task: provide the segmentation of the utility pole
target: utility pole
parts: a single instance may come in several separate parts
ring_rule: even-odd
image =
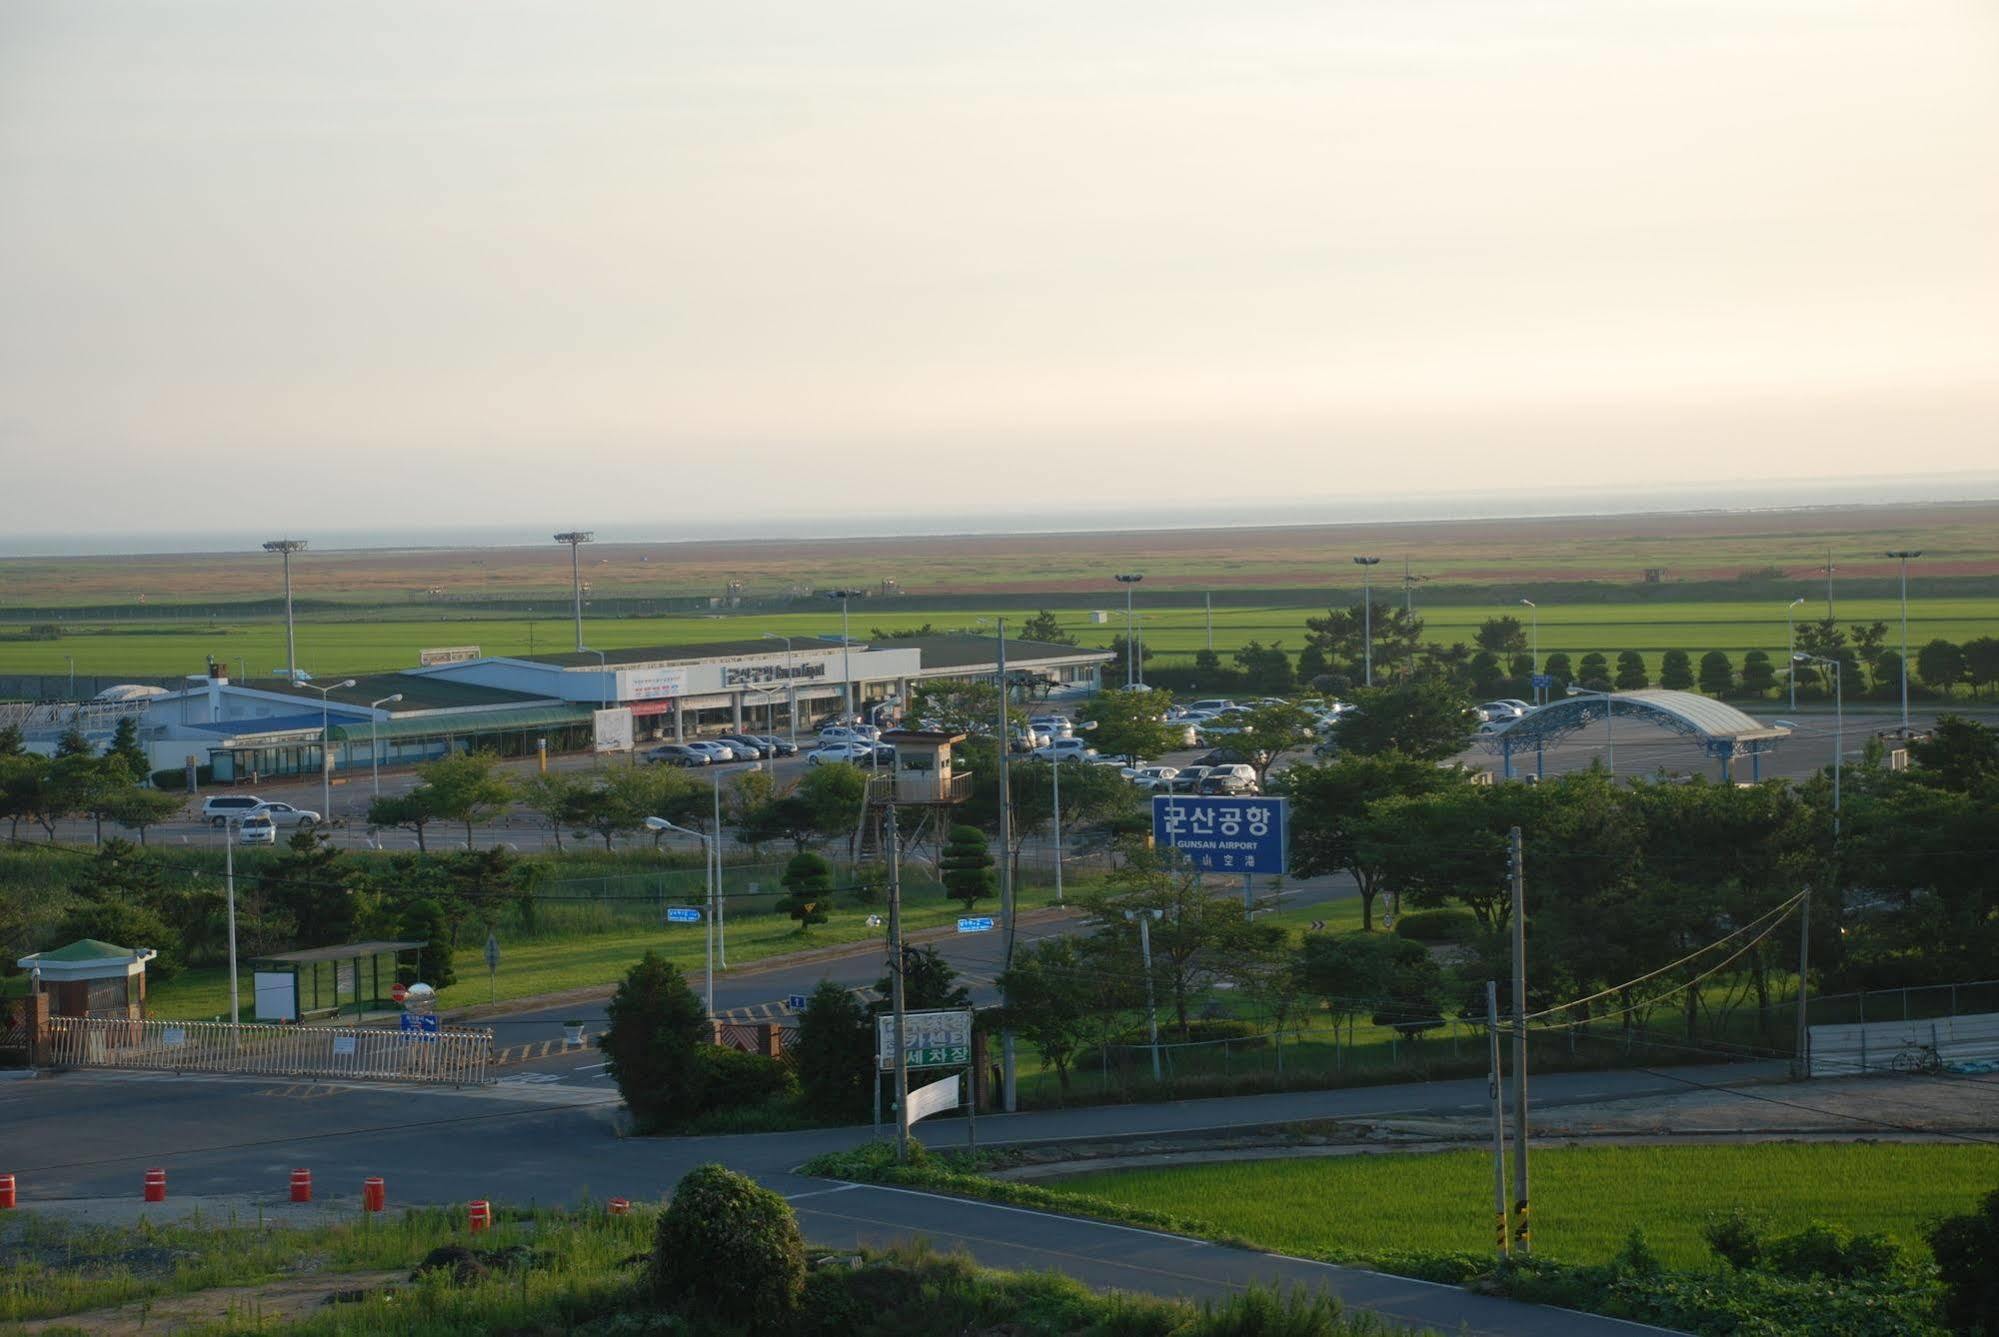
[[[1125,652],[1127,663],[1127,676],[1126,687],[1129,691],[1140,682],[1139,656],[1136,641],[1133,602],[1134,587],[1145,578],[1142,573],[1119,573],[1113,578],[1127,588],[1127,630]]]
[[[1498,1255],[1504,1258],[1510,1254],[1510,1234],[1505,1192],[1505,1146],[1503,1080],[1496,982],[1488,981],[1486,991],[1489,1050],[1489,1092],[1492,1120],[1493,1182],[1495,1214],[1495,1244]]]
[[[1902,737],[1906,743],[1910,735],[1909,696],[1908,625],[1907,600],[1908,562],[1923,555],[1920,550],[1898,550],[1885,553],[1889,557],[1898,560],[1900,568],[1901,671],[1900,678]]]
[[[579,548],[581,544],[593,541],[593,531],[567,531],[553,536],[555,541],[569,545],[572,551],[572,579],[576,652],[581,653],[585,647],[582,619],[582,613]]]
[[[1364,685],[1372,688],[1371,603],[1371,570],[1381,559],[1377,556],[1354,556],[1352,561],[1363,568],[1364,586]]]
[[[899,836],[895,806],[890,803],[885,812],[883,833],[888,855],[888,886],[891,950],[890,976],[892,993],[895,1103],[897,1122],[897,1161],[903,1164],[907,1158],[909,1137],[907,1056],[905,1046],[905,951],[901,925]]]
[[[1833,579],[1835,570],[1832,550],[1829,546],[1824,568],[1827,579],[1827,587],[1826,618],[1828,622],[1832,622],[1835,616],[1834,603],[1834,583]]]
[[[1527,1048],[1524,891],[1524,859],[1520,828],[1512,827],[1509,834],[1511,887],[1513,991],[1513,1016],[1515,1071],[1514,1239],[1520,1256],[1531,1256],[1531,1235],[1529,1209],[1529,1132]]]
[[[229,1015],[232,1026],[240,1023],[237,938],[237,925],[234,890],[233,850],[240,829],[235,819],[224,818],[225,861],[225,885],[227,920],[230,1006]],[[240,1044],[240,1033],[236,1041]]]
[[[1053,819],[1055,898],[1058,905],[1064,904],[1063,883],[1063,856],[1060,789],[1061,757],[1054,757],[1051,761]]]
[[[724,904],[722,885],[722,864],[720,848],[722,825],[718,774],[710,774],[713,793],[713,815],[712,838],[707,844],[707,851],[710,861],[710,884],[714,889],[713,910],[718,962],[721,969],[727,970]]]
[[[1206,631],[1206,647],[1208,651],[1212,652],[1214,648],[1212,613],[1212,593],[1208,592],[1204,596]]]
[[[1797,979],[1795,1054],[1793,1064],[1793,1077],[1802,1080],[1811,1076],[1809,1050],[1807,977],[1809,964],[1809,947],[1811,895],[1808,887],[1800,904],[1800,930]]]
[[[1161,1065],[1149,929],[1151,922],[1160,918],[1164,912],[1158,909],[1123,911],[1126,921],[1136,921],[1139,929],[1142,959],[1146,988],[1147,1016],[1153,1078],[1156,1085],[1162,1081]]]
[[[1001,904],[1005,925],[1004,969],[1010,970],[1015,938],[1015,919],[1011,851],[1011,812],[1009,767],[1010,735],[1004,617],[995,619],[998,694],[997,747],[997,775],[999,795],[999,829]],[[1016,1043],[1015,1031],[1010,1027],[1002,1031],[1002,1089],[1004,1111],[1011,1113],[1017,1110]],[[1011,1002],[1003,997],[1003,1005]]]

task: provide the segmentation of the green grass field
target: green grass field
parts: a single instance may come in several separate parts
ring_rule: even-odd
[[[238,675],[265,676],[284,664],[284,628],[280,619],[200,623],[177,621],[74,624],[56,641],[0,640],[0,673],[67,674],[154,677],[199,672],[211,654]],[[1782,603],[1554,603],[1539,610],[1538,639],[1542,653],[1640,650],[1655,673],[1663,651],[1682,648],[1694,656],[1719,648],[1736,660],[1748,649],[1763,649],[1780,661],[1787,644]],[[300,664],[322,677],[411,667],[424,646],[477,644],[489,655],[565,651],[574,637],[567,619],[455,619],[441,620],[306,620],[297,625]],[[633,618],[589,622],[590,644],[605,649],[758,639],[765,631],[797,639],[840,634],[837,613]],[[1936,637],[1958,642],[1999,633],[1999,599],[1911,599],[1909,636],[1912,648]],[[1305,642],[1307,607],[1218,608],[1213,615],[1213,644],[1223,657],[1253,638],[1295,651]],[[1143,611],[1140,632],[1159,665],[1187,665],[1209,639],[1202,609],[1175,608]],[[900,612],[885,605],[853,614],[854,637],[928,623],[939,630],[981,631],[974,620],[990,610]],[[1469,643],[1483,619],[1511,614],[1528,623],[1526,608],[1496,604],[1418,607],[1431,640]],[[1062,610],[1058,620],[1081,644],[1105,646],[1123,631],[1122,613],[1106,603],[1110,621],[1095,624],[1088,610]],[[1898,608],[1893,600],[1853,600],[1837,606],[1842,621],[1889,623],[1891,646],[1899,639]],[[1016,627],[1036,610],[1026,604],[1005,613]],[[1816,616],[1820,606],[1806,605],[1799,614]]]
[[[1611,1258],[1636,1226],[1668,1266],[1703,1267],[1713,1262],[1699,1231],[1707,1216],[1740,1206],[1778,1235],[1795,1232],[1816,1219],[1860,1232],[1883,1232],[1921,1254],[1921,1226],[1939,1216],[1966,1211],[1999,1181],[1999,1147],[1985,1145],[1765,1144],[1749,1146],[1567,1148],[1538,1150],[1532,1155],[1535,1253],[1569,1263],[1597,1263]],[[1179,1217],[1272,1250],[1329,1259],[1369,1259],[1396,1252],[1484,1252],[1490,1249],[1493,1213],[1490,1155],[1482,1151],[1384,1154],[1114,1171],[1046,1182],[1050,1189]]]

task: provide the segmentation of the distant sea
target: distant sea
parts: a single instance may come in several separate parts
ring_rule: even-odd
[[[598,542],[660,543],[678,541],[848,539],[963,534],[1018,534],[1542,518],[1559,516],[1770,511],[1905,504],[1960,504],[1999,500],[1999,472],[1925,477],[1800,480],[1641,489],[1536,488],[1409,496],[1352,496],[1140,508],[1088,506],[922,513],[899,518],[880,511],[751,516],[740,508],[708,518],[675,516],[669,529],[659,518],[622,522],[614,518],[555,516],[542,522],[505,525],[351,529],[302,523],[296,529],[318,549],[453,549],[547,544],[554,529],[590,524]],[[203,531],[31,533],[0,534],[0,557],[229,552],[257,545],[275,532],[267,525],[253,531],[222,528]]]

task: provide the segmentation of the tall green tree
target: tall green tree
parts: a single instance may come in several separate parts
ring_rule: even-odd
[[[1391,752],[1375,755],[1343,755],[1323,765],[1299,764],[1281,774],[1274,789],[1290,798],[1291,874],[1302,878],[1344,873],[1353,877],[1360,893],[1364,931],[1372,931],[1376,902],[1381,891],[1381,864],[1365,855],[1356,837],[1371,802],[1395,795],[1414,797],[1469,785],[1469,773]]]
[[[1626,651],[1619,654],[1614,682],[1617,689],[1622,691],[1643,689],[1649,685],[1649,678],[1643,656],[1636,651]]]
[[[1734,670],[1727,654],[1719,650],[1711,650],[1702,657],[1699,670],[1699,688],[1702,693],[1716,697],[1725,697],[1732,691],[1734,684]],[[1745,679],[1747,667],[1745,663]]]
[[[1308,934],[1301,949],[1297,974],[1306,991],[1319,998],[1332,1019],[1335,1039],[1336,1064],[1343,1065],[1342,1031],[1345,1048],[1351,1048],[1354,1023],[1359,1017],[1371,1014],[1388,994],[1393,938],[1365,933],[1359,934]]]
[[[357,917],[353,860],[333,845],[329,837],[313,829],[297,830],[275,859],[260,869],[255,886],[264,903],[291,917],[296,946],[307,948],[329,946],[354,941]]]
[[[1987,689],[1999,683],[1999,638],[1987,636],[1967,641],[1962,647],[1965,664],[1964,678],[1973,686],[1975,694],[1983,695]]]
[[[970,991],[959,980],[957,972],[935,947],[905,945],[902,958],[905,1008],[911,1011],[957,1009],[971,1007]],[[889,975],[885,974],[877,981],[876,991],[880,998],[872,1005],[876,1012],[889,1010],[893,984]]]
[[[134,782],[143,781],[149,777],[151,769],[149,756],[139,741],[137,718],[129,715],[120,719],[114,729],[112,740],[106,752],[106,759],[117,761],[124,769],[128,779]]]
[[[1286,695],[1295,689],[1296,679],[1290,660],[1280,644],[1262,645],[1260,641],[1252,639],[1233,653],[1232,658],[1242,674],[1244,687],[1249,691],[1275,695]]]
[[[1670,690],[1685,690],[1695,686],[1695,677],[1689,656],[1685,650],[1676,648],[1665,651],[1661,662],[1660,687]],[[1703,668],[1707,664],[1704,657]]]
[[[1952,714],[1939,716],[1927,736],[1909,740],[1908,749],[1917,769],[1916,777],[1944,789],[1965,794],[1977,793],[1999,783],[1999,732],[1982,723]]]
[[[1055,1068],[1062,1097],[1067,1098],[1072,1091],[1072,1068],[1079,1050],[1087,1043],[1091,1033],[1090,1012],[1096,1001],[1090,979],[1091,971],[1075,938],[1057,937],[1040,940],[1015,953],[1012,965],[999,975],[996,982],[1007,1002],[1006,1023],[1037,1049],[1044,1062]]]
[[[1422,760],[1437,761],[1452,757],[1469,744],[1475,724],[1468,712],[1470,703],[1460,690],[1440,682],[1422,681],[1387,688],[1363,689],[1354,694],[1356,709],[1343,714],[1334,734],[1341,751],[1366,756],[1395,752]]]
[[[1542,671],[1556,680],[1553,685],[1556,692],[1564,690],[1575,679],[1569,656],[1563,652],[1553,652],[1547,656]]]
[[[1108,875],[1102,892],[1086,901],[1087,912],[1097,931],[1125,946],[1124,959],[1135,964],[1140,961],[1140,936],[1135,920],[1125,917],[1158,910],[1161,917],[1151,925],[1150,938],[1155,980],[1172,1009],[1182,1039],[1189,1035],[1191,1001],[1222,976],[1252,930],[1239,899],[1211,895],[1192,870],[1165,869],[1154,858],[1134,858]]]
[[[1927,642],[1918,652],[1915,666],[1917,675],[1925,686],[1948,696],[1956,685],[1964,680],[1966,673],[1966,661],[1962,649],[1954,643],[1938,638]]]
[[[972,825],[958,825],[951,828],[939,865],[947,896],[962,903],[969,914],[977,901],[994,894],[996,890],[995,859],[991,853],[985,834]]]
[[[1485,619],[1478,628],[1474,640],[1480,649],[1502,656],[1526,651],[1528,647],[1528,632],[1519,619],[1511,615],[1503,615]]]
[[[444,911],[436,900],[420,899],[408,903],[403,909],[400,924],[400,936],[405,940],[423,942],[413,982],[426,983],[440,990],[456,982],[452,946]]]
[[[1577,679],[1581,687],[1591,691],[1608,691],[1613,687],[1607,658],[1601,652],[1590,652],[1583,656],[1577,665]]]
[[[712,1040],[711,1027],[702,1004],[676,966],[650,951],[626,973],[608,1005],[608,1025],[597,1041],[607,1060],[606,1068],[641,1129],[654,1131],[699,1112],[705,1101],[709,1069],[702,1059],[702,1048]]]
[[[1103,691],[1090,701],[1089,710],[1094,727],[1089,736],[1102,755],[1124,757],[1129,761],[1152,760],[1179,746],[1185,728],[1170,726],[1164,716],[1173,703],[1169,693],[1142,688],[1133,690],[1116,689]]]
[[[373,828],[397,828],[410,830],[415,834],[419,850],[427,852],[427,832],[430,825],[441,819],[442,814],[437,806],[435,793],[422,785],[402,794],[381,795],[372,799],[367,810],[367,824]]]
[[[877,1071],[873,1025],[851,990],[823,978],[809,997],[805,1010],[801,1013],[795,1045],[796,1069],[804,1102],[815,1114],[828,1119],[844,1121],[862,1117],[869,1106],[869,1078]]]
[[[1259,787],[1264,784],[1273,765],[1287,754],[1309,746],[1317,740],[1316,717],[1298,704],[1287,703],[1260,706],[1236,718],[1246,732],[1238,741],[1248,744],[1249,763],[1255,769]],[[1129,786],[1119,786],[1129,793]]]
[[[1042,609],[1020,626],[1019,636],[1024,640],[1049,644],[1076,645],[1075,636],[1062,629],[1058,617],[1050,610]]]
[[[828,919],[827,907],[833,894],[834,879],[832,866],[819,854],[808,852],[797,853],[787,864],[781,881],[787,893],[778,906],[797,923],[800,934],[807,933],[812,925],[826,923]]]
[[[473,827],[499,813],[514,799],[516,790],[509,777],[498,769],[499,758],[489,751],[453,752],[418,767],[419,790],[426,792],[426,801],[438,819],[463,823],[467,850],[473,848]]]
[[[1745,653],[1741,674],[1741,688],[1743,692],[1758,696],[1766,695],[1776,687],[1776,675],[1768,653],[1760,650],[1752,650]]]

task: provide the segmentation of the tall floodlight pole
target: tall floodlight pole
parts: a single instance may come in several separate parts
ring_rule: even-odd
[[[1520,604],[1530,609],[1530,653],[1534,662],[1536,675],[1540,672],[1541,661],[1538,650],[1538,607],[1532,599],[1521,598]],[[1540,698],[1540,689],[1536,688],[1535,693],[1537,704]]]
[[[370,703],[371,796],[379,797],[379,753],[377,727],[377,718],[371,713],[383,706],[400,702],[403,698],[401,692]]]
[[[1372,688],[1371,623],[1371,570],[1381,559],[1377,556],[1354,556],[1351,561],[1363,568],[1364,587],[1364,685]]]
[[[1902,734],[1905,741],[1910,735],[1909,694],[1909,659],[1907,593],[1909,560],[1922,556],[1921,550],[1896,550],[1887,552],[1886,556],[1897,559],[1900,565],[1901,657],[1900,678]]]
[[[1833,765],[1834,790],[1833,797],[1833,832],[1836,839],[1840,831],[1842,761],[1843,757],[1843,665],[1836,660],[1800,652],[1793,655],[1793,663],[1813,662],[1826,666],[1835,684],[1836,716],[1835,743]]]
[[[1115,580],[1125,586],[1127,593],[1127,631],[1125,651],[1127,662],[1127,689],[1135,687],[1141,679],[1138,648],[1135,640],[1133,594],[1135,586],[1144,579],[1143,573],[1119,573],[1114,576]]]
[[[789,740],[795,749],[797,745],[796,712],[797,707],[796,682],[792,650],[792,639],[787,636],[767,632],[762,634],[762,638],[782,641],[785,645]]]
[[[856,696],[851,671],[851,642],[849,634],[849,602],[852,597],[856,597],[866,594],[863,590],[842,588],[826,592],[826,597],[840,601],[842,618],[843,684],[843,695],[845,723],[851,724],[857,722],[856,709]]]
[[[1824,569],[1827,578],[1826,617],[1828,622],[1833,621],[1835,616],[1834,601],[1834,585],[1833,581],[1835,569],[1832,550],[1829,546]]]
[[[307,549],[307,540],[279,539],[262,543],[263,551],[281,554],[283,569],[287,647],[286,673],[288,681],[298,682],[295,646],[292,588],[290,573],[290,558],[293,553]]]
[[[1413,590],[1416,585],[1430,577],[1416,577],[1411,574],[1409,560],[1405,555],[1404,572],[1402,580],[1405,596],[1405,617],[1408,621],[1408,626],[1413,628]],[[1415,653],[1416,639],[1412,631],[1408,633],[1407,647],[1410,652],[1406,672],[1413,679],[1414,671],[1413,661]]]
[[[331,761],[329,713],[327,699],[331,691],[354,687],[356,683],[352,678],[327,686],[312,684],[302,684],[322,694],[322,756],[321,760],[322,782],[322,820],[331,820],[330,790],[330,769]]]
[[[572,553],[572,582],[576,649],[580,654],[585,648],[582,620],[582,612],[579,545],[593,541],[593,531],[568,531],[553,535],[555,541],[570,546]]]
[[[1795,713],[1796,708],[1796,664],[1795,609],[1804,603],[1805,599],[1801,596],[1792,601],[1787,608],[1787,627],[1788,639],[1787,654],[1789,689],[1789,709]]]

